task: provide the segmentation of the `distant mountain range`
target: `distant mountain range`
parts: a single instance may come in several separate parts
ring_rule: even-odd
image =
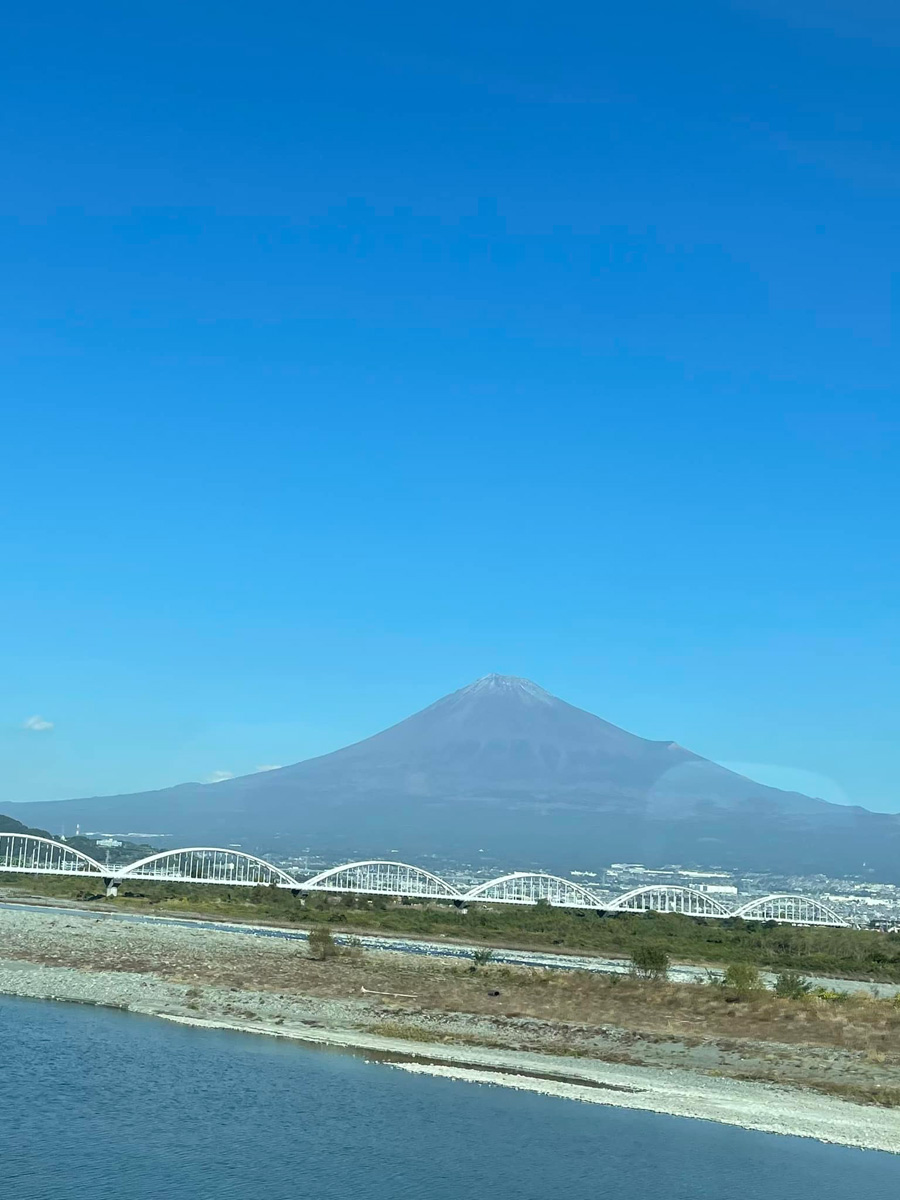
[[[248,848],[293,851],[308,847],[334,856],[399,854],[420,861],[425,854],[515,867],[541,865],[553,870],[592,869],[612,861],[692,864],[778,872],[869,873],[880,880],[900,880],[900,817],[827,802],[755,783],[671,742],[643,739],[557,698],[528,680],[490,674],[369,739],[326,755],[281,768],[211,784],[188,783],[155,792],[12,806],[17,816],[45,827],[120,832],[158,830],[172,836],[165,844],[241,844]]]

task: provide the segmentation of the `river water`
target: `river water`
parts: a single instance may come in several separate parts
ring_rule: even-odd
[[[131,1200],[290,1200],[307,1195],[318,1200],[486,1200],[584,1200],[605,1197],[620,1200],[847,1200],[882,1200],[900,1194],[900,1157],[751,1132],[717,1124],[614,1108],[407,1073],[358,1057],[245,1034],[193,1029],[110,1010],[0,997],[0,1194],[14,1200],[79,1200],[86,1195],[127,1196]]]

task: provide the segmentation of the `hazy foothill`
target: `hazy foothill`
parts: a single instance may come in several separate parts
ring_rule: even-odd
[[[53,829],[159,829],[169,835],[168,846],[181,841],[263,848],[275,844],[288,852],[305,846],[333,856],[381,856],[393,851],[413,859],[430,854],[472,862],[479,854],[510,869],[536,865],[561,872],[621,860],[657,865],[674,862],[773,872],[840,875],[861,872],[886,882],[900,882],[900,817],[837,804],[759,784],[666,740],[647,740],[571,705],[525,679],[489,674],[376,735],[334,752],[296,764],[212,784],[186,783],[154,792],[11,806],[11,811],[27,823]]]

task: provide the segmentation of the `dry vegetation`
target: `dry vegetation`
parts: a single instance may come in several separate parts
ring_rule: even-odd
[[[744,962],[775,971],[794,969],[813,975],[900,982],[900,934],[861,929],[799,927],[738,919],[708,920],[658,913],[606,915],[539,904],[535,906],[471,905],[466,911],[444,902],[395,902],[386,897],[314,894],[306,897],[272,887],[245,888],[127,881],[115,902],[85,890],[85,881],[73,878],[11,876],[3,882],[24,897],[43,893],[132,911],[275,925],[285,927],[327,925],[344,932],[405,936],[506,948],[629,958],[642,947],[658,946],[675,962],[717,966]]]
[[[101,938],[77,935],[83,925],[86,934],[95,922],[75,920],[75,933],[2,949],[4,958],[20,957],[49,965],[152,974],[172,982],[318,997],[348,998],[385,993],[377,1002],[400,1021],[436,1014],[469,1014],[501,1022],[537,1022],[555,1028],[554,1040],[588,1046],[599,1030],[619,1029],[618,1043],[624,1050],[630,1042],[675,1041],[689,1047],[720,1039],[776,1043],[783,1048],[836,1048],[881,1063],[900,1066],[900,1003],[859,994],[829,998],[783,999],[766,990],[741,1000],[709,984],[677,984],[596,973],[489,965],[478,968],[462,963],[390,953],[363,953],[357,948],[334,957],[312,958],[300,942],[218,935],[213,952],[206,937],[168,937],[161,926],[115,926],[122,934]]]

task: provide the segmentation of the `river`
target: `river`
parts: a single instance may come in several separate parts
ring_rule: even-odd
[[[609,1197],[636,1200],[658,1195],[670,1200],[877,1200],[900,1193],[900,1157],[751,1132],[732,1127],[406,1073],[363,1058],[240,1033],[198,1030],[106,1009],[0,997],[0,1147],[3,1194],[19,1200],[71,1200],[86,1195],[127,1195],[130,1200],[292,1200],[306,1193],[322,1200],[364,1196],[366,1200],[563,1200]]]

